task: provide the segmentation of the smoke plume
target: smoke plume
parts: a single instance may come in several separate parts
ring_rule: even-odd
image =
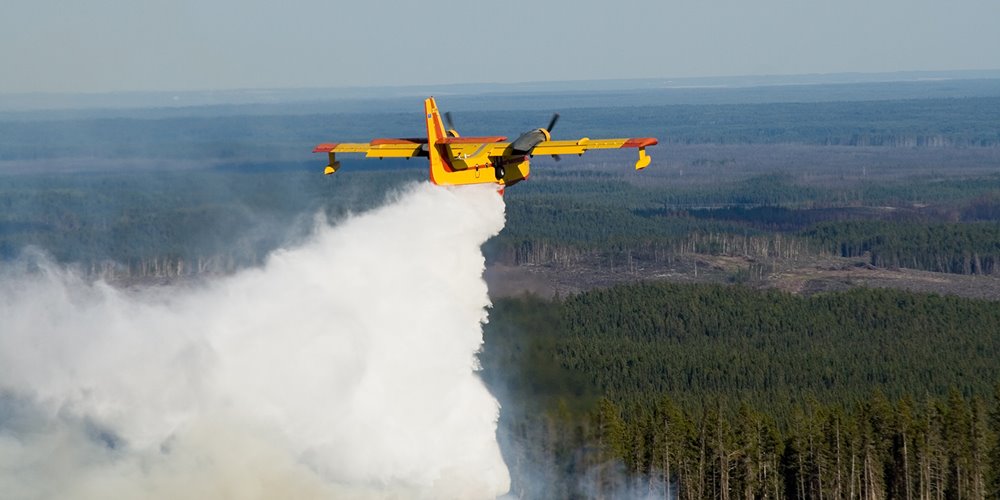
[[[474,372],[488,301],[481,244],[504,227],[504,201],[490,188],[443,189],[423,184],[408,189],[389,204],[331,227],[324,224],[306,245],[273,253],[264,266],[195,287],[162,287],[124,291],[100,282],[90,283],[36,254],[0,270],[0,489],[6,498],[492,498],[507,491],[510,479],[496,442],[497,403]]]

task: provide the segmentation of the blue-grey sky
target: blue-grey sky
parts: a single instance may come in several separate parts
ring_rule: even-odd
[[[3,5],[0,26],[0,92],[83,92],[368,86],[706,76],[976,69],[1000,69],[1000,0],[612,0],[511,0],[506,2],[463,0],[388,1],[256,0],[12,0]]]

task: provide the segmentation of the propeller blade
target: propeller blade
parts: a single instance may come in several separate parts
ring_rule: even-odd
[[[556,154],[551,156],[557,162],[561,161],[561,159],[560,155]]]
[[[559,113],[554,113],[546,129],[549,132],[551,132],[554,126],[558,120],[560,116]]]
[[[448,111],[444,113],[445,121],[448,129],[454,130],[455,129],[450,111]]]
[[[550,132],[558,120],[560,114],[554,113],[546,129],[536,129],[525,132],[514,141],[511,146],[514,151],[519,154],[531,154],[532,150],[540,143],[550,139]]]

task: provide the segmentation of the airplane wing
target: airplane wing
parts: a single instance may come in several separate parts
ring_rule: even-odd
[[[330,153],[364,153],[368,157],[380,158],[387,157],[404,158],[418,156],[426,156],[426,148],[427,140],[418,138],[403,138],[399,139],[377,138],[368,143],[326,143],[318,145],[314,148],[313,153],[325,152]]]
[[[325,170],[325,174],[331,174],[339,170],[340,164],[334,156],[338,153],[345,153],[364,154],[366,158],[398,158],[425,157],[429,156],[428,147],[428,140],[424,138],[377,138],[367,143],[325,143],[317,145],[314,149],[313,153],[328,153],[330,157],[330,163]],[[438,140],[438,144],[446,144],[459,154],[466,150],[471,151],[493,146],[507,138],[502,136],[487,136],[485,137],[448,137]]]
[[[629,138],[595,139],[583,138],[577,141],[566,140],[554,141],[543,141],[534,147],[531,154],[540,155],[565,154],[582,154],[587,151],[593,149],[644,148],[648,146],[656,145],[659,142],[653,138]]]
[[[377,138],[368,143],[326,143],[318,145],[314,148],[313,153],[329,153],[330,162],[324,172],[331,175],[341,167],[335,156],[338,153],[364,154],[368,158],[404,158],[428,156],[428,141],[424,138]],[[537,144],[531,151],[531,155],[580,155],[592,149],[606,149],[639,148],[639,158],[634,166],[638,170],[650,165],[650,157],[646,155],[645,148],[658,143],[656,138],[624,138],[596,139],[582,138],[575,141],[571,140],[543,141]],[[494,157],[515,156],[510,142],[501,142],[507,138],[498,136],[488,137],[450,137],[439,140],[438,144],[447,144],[452,155],[458,158],[478,157],[486,150],[487,156]]]
[[[368,158],[407,158],[428,155],[427,148],[427,139],[415,138],[377,138],[368,143],[325,143],[317,145],[314,149],[313,153],[328,153],[330,162],[323,173],[332,174],[340,168],[340,163],[334,156],[338,153],[362,153]]]
[[[637,170],[642,169],[650,164],[650,157],[646,155],[645,148],[659,143],[656,138],[628,138],[590,139],[585,137],[575,141],[571,140],[543,141],[537,144],[531,151],[531,155],[567,155],[572,154],[581,155],[589,150],[601,149],[639,148],[639,159],[635,165]],[[509,150],[510,143],[496,143],[491,145],[490,156],[502,156],[511,154]]]

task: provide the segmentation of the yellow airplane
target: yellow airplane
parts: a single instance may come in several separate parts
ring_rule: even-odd
[[[326,143],[315,146],[314,153],[329,153],[329,164],[323,173],[332,175],[341,166],[335,155],[339,153],[362,153],[368,158],[395,158],[428,157],[430,166],[429,175],[431,182],[440,185],[453,185],[495,183],[503,189],[529,177],[529,158],[534,155],[551,155],[558,160],[560,154],[581,154],[592,149],[638,148],[639,157],[635,165],[637,171],[649,165],[651,160],[644,149],[659,142],[654,138],[632,138],[561,140],[551,140],[551,131],[560,115],[554,114],[547,127],[526,132],[512,142],[503,142],[508,139],[502,136],[462,137],[454,130],[449,113],[445,113],[449,128],[444,127],[434,97],[424,100],[427,138],[377,138],[368,143]]]

